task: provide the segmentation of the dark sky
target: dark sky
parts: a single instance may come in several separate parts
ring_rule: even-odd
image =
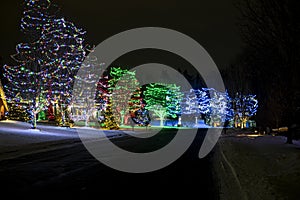
[[[230,63],[241,50],[241,41],[236,24],[237,9],[233,6],[233,0],[205,0],[187,1],[165,0],[112,0],[108,1],[98,0],[55,0],[54,2],[61,7],[60,13],[68,20],[72,21],[78,26],[85,29],[87,33],[86,37],[88,42],[96,45],[107,38],[122,31],[133,28],[149,26],[163,27],[176,30],[188,35],[200,43],[208,52],[212,57],[219,68],[223,68],[229,65]],[[1,26],[0,39],[1,43],[0,50],[0,55],[4,64],[11,62],[9,55],[15,53],[15,45],[26,40],[20,31],[19,26],[22,13],[22,0],[1,1],[0,14]]]

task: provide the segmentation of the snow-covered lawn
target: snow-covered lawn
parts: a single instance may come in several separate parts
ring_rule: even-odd
[[[280,136],[272,136],[268,135],[264,136],[259,136],[253,135],[250,137],[241,134],[238,136],[223,136],[219,139],[213,159],[214,165],[214,173],[220,192],[220,199],[237,199],[241,200],[246,199],[261,199],[265,200],[270,199],[300,199],[300,141],[294,141],[293,145],[289,144],[285,144],[287,138]]]
[[[27,123],[23,122],[16,121],[10,120],[0,121],[0,160],[14,157],[26,154],[33,152],[46,151],[46,150],[58,148],[63,145],[72,145],[81,141],[78,134],[78,130],[82,131],[81,132],[81,137],[83,137],[92,140],[90,141],[96,140],[103,139],[121,137],[127,134],[133,134],[133,131],[125,130],[105,130],[104,132],[106,136],[99,136],[99,129],[92,128],[88,127],[77,127],[71,128],[61,127],[50,125],[38,125],[36,129],[31,129],[31,125]]]

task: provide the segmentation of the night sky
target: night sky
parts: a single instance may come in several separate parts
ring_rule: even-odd
[[[236,25],[237,21],[237,11],[233,4],[234,0],[207,0],[203,1],[199,0],[193,1],[159,0],[146,1],[136,0],[125,1],[121,0],[117,1],[87,0],[83,1],[65,0],[57,0],[53,1],[61,8],[60,14],[68,20],[74,22],[77,26],[87,30],[86,38],[88,43],[96,45],[111,36],[120,32],[133,28],[149,26],[163,27],[173,29],[181,32],[193,38],[203,46],[213,58],[219,68],[227,67],[241,50],[242,42]],[[11,54],[15,53],[15,48],[16,44],[27,40],[20,31],[20,19],[22,15],[22,0],[1,1],[0,15],[1,25],[0,39],[1,43],[0,50],[1,62],[8,64],[12,63]],[[129,58],[126,64],[130,65],[136,63],[131,63]],[[151,61],[146,59],[144,62]]]

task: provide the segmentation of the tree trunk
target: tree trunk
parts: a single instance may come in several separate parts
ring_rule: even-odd
[[[160,126],[164,126],[163,121],[165,120],[162,118],[160,118]]]
[[[125,117],[124,114],[121,114],[121,123],[119,124],[124,125],[125,124],[124,121]]]
[[[178,125],[176,126],[181,127],[182,126],[181,117],[180,115],[178,118]]]
[[[89,125],[89,121],[90,115],[86,115],[85,123],[85,127],[88,127]]]
[[[32,129],[36,129],[37,125],[36,121],[37,121],[36,117],[37,119],[37,115],[35,112],[33,115],[32,128]]]

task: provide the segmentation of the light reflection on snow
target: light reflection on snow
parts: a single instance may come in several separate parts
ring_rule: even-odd
[[[45,131],[38,129],[24,129],[8,127],[1,127],[0,130],[2,132],[12,133],[16,134],[29,135],[33,136],[32,135],[40,136],[43,135],[53,136],[62,137],[75,137],[75,135],[73,134],[69,134],[57,133]]]
[[[247,137],[254,138],[259,137],[264,135],[258,134],[238,134],[235,136],[240,137]]]

